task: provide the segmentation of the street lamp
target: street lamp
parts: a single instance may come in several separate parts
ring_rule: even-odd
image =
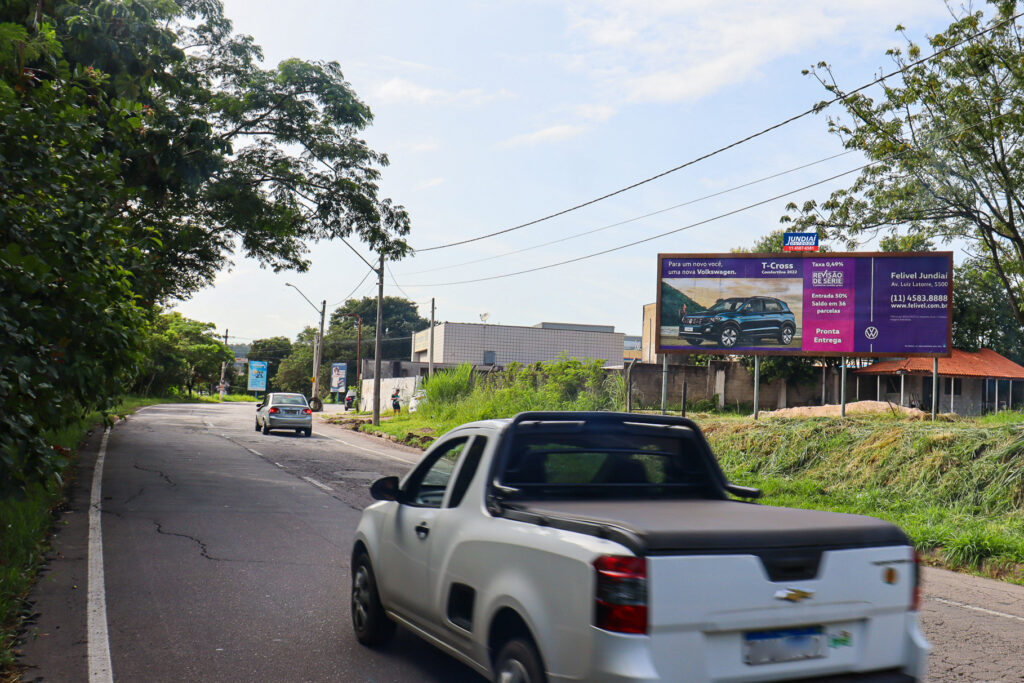
[[[315,411],[320,411],[323,407],[322,401],[319,397],[319,370],[321,362],[324,332],[324,324],[326,308],[326,300],[322,300],[322,304],[319,309],[298,287],[291,283],[286,282],[285,285],[294,289],[317,311],[320,316],[319,334],[317,338],[314,350],[312,388],[312,396],[310,402],[311,408]]]

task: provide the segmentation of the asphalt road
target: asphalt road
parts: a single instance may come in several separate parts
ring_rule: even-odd
[[[117,681],[482,681],[473,672],[404,631],[382,651],[360,647],[351,632],[348,602],[348,555],[361,508],[370,502],[367,484],[381,476],[404,473],[418,458],[418,452],[330,425],[316,423],[312,439],[281,432],[265,435],[254,431],[254,406],[247,404],[191,404],[148,407],[112,429],[106,451],[101,504],[103,563],[111,669]],[[1024,681],[1024,587],[926,568],[921,621],[933,648],[929,681]],[[31,597],[35,614],[22,649],[26,681],[88,681],[88,658],[100,636],[87,628],[88,518],[93,465],[102,440],[97,432],[83,452],[73,497],[61,519],[47,568]]]

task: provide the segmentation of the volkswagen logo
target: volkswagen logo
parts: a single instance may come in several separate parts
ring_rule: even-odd
[[[870,340],[873,340],[877,338],[879,334],[879,330],[874,326],[870,326],[866,328],[864,333],[866,338]]]

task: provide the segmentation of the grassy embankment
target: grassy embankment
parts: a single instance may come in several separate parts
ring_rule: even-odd
[[[20,498],[0,499],[0,681],[17,680],[17,672],[14,667],[16,637],[21,623],[29,613],[25,599],[43,562],[48,546],[47,539],[62,505],[74,471],[75,450],[90,430],[103,423],[104,416],[97,412],[85,416],[76,423],[59,432],[48,434],[48,441],[61,449],[67,449],[68,462],[60,482],[53,480],[45,484],[35,484]],[[145,406],[173,402],[220,402],[217,396],[202,396],[191,399],[184,397],[158,398],[128,398],[113,411],[111,418],[128,415]],[[226,395],[226,401],[256,401],[250,395]]]
[[[708,414],[691,415],[705,432],[727,475],[737,483],[762,488],[765,504],[812,508],[871,515],[900,524],[931,563],[1024,583],[1024,414],[1013,412],[976,419],[947,417],[935,422],[914,420],[890,414],[839,418],[769,418],[755,421],[749,417]],[[539,385],[508,392],[509,382],[491,380],[473,385],[455,377],[440,375],[426,385],[428,401],[419,412],[386,419],[376,430],[413,445],[425,445],[454,426],[471,420],[510,416],[522,410],[621,408],[614,390],[603,395],[603,406],[596,391],[589,396],[573,395]],[[445,391],[431,385],[440,379]]]

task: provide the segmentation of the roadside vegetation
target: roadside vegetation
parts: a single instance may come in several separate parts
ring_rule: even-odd
[[[902,526],[928,562],[953,569],[975,572],[1024,584],[1024,412],[1005,412],[980,418],[945,417],[935,422],[903,418],[889,413],[844,418],[769,418],[755,421],[748,415],[706,412],[688,414],[701,426],[728,476],[738,483],[763,489],[763,504],[820,509],[877,516]],[[622,377],[605,378],[598,367],[567,358],[554,362],[475,377],[468,366],[439,373],[424,383],[427,399],[417,412],[384,420],[379,428],[363,423],[358,428],[383,434],[410,445],[424,447],[453,427],[472,420],[508,417],[525,410],[621,410],[625,404]]]

